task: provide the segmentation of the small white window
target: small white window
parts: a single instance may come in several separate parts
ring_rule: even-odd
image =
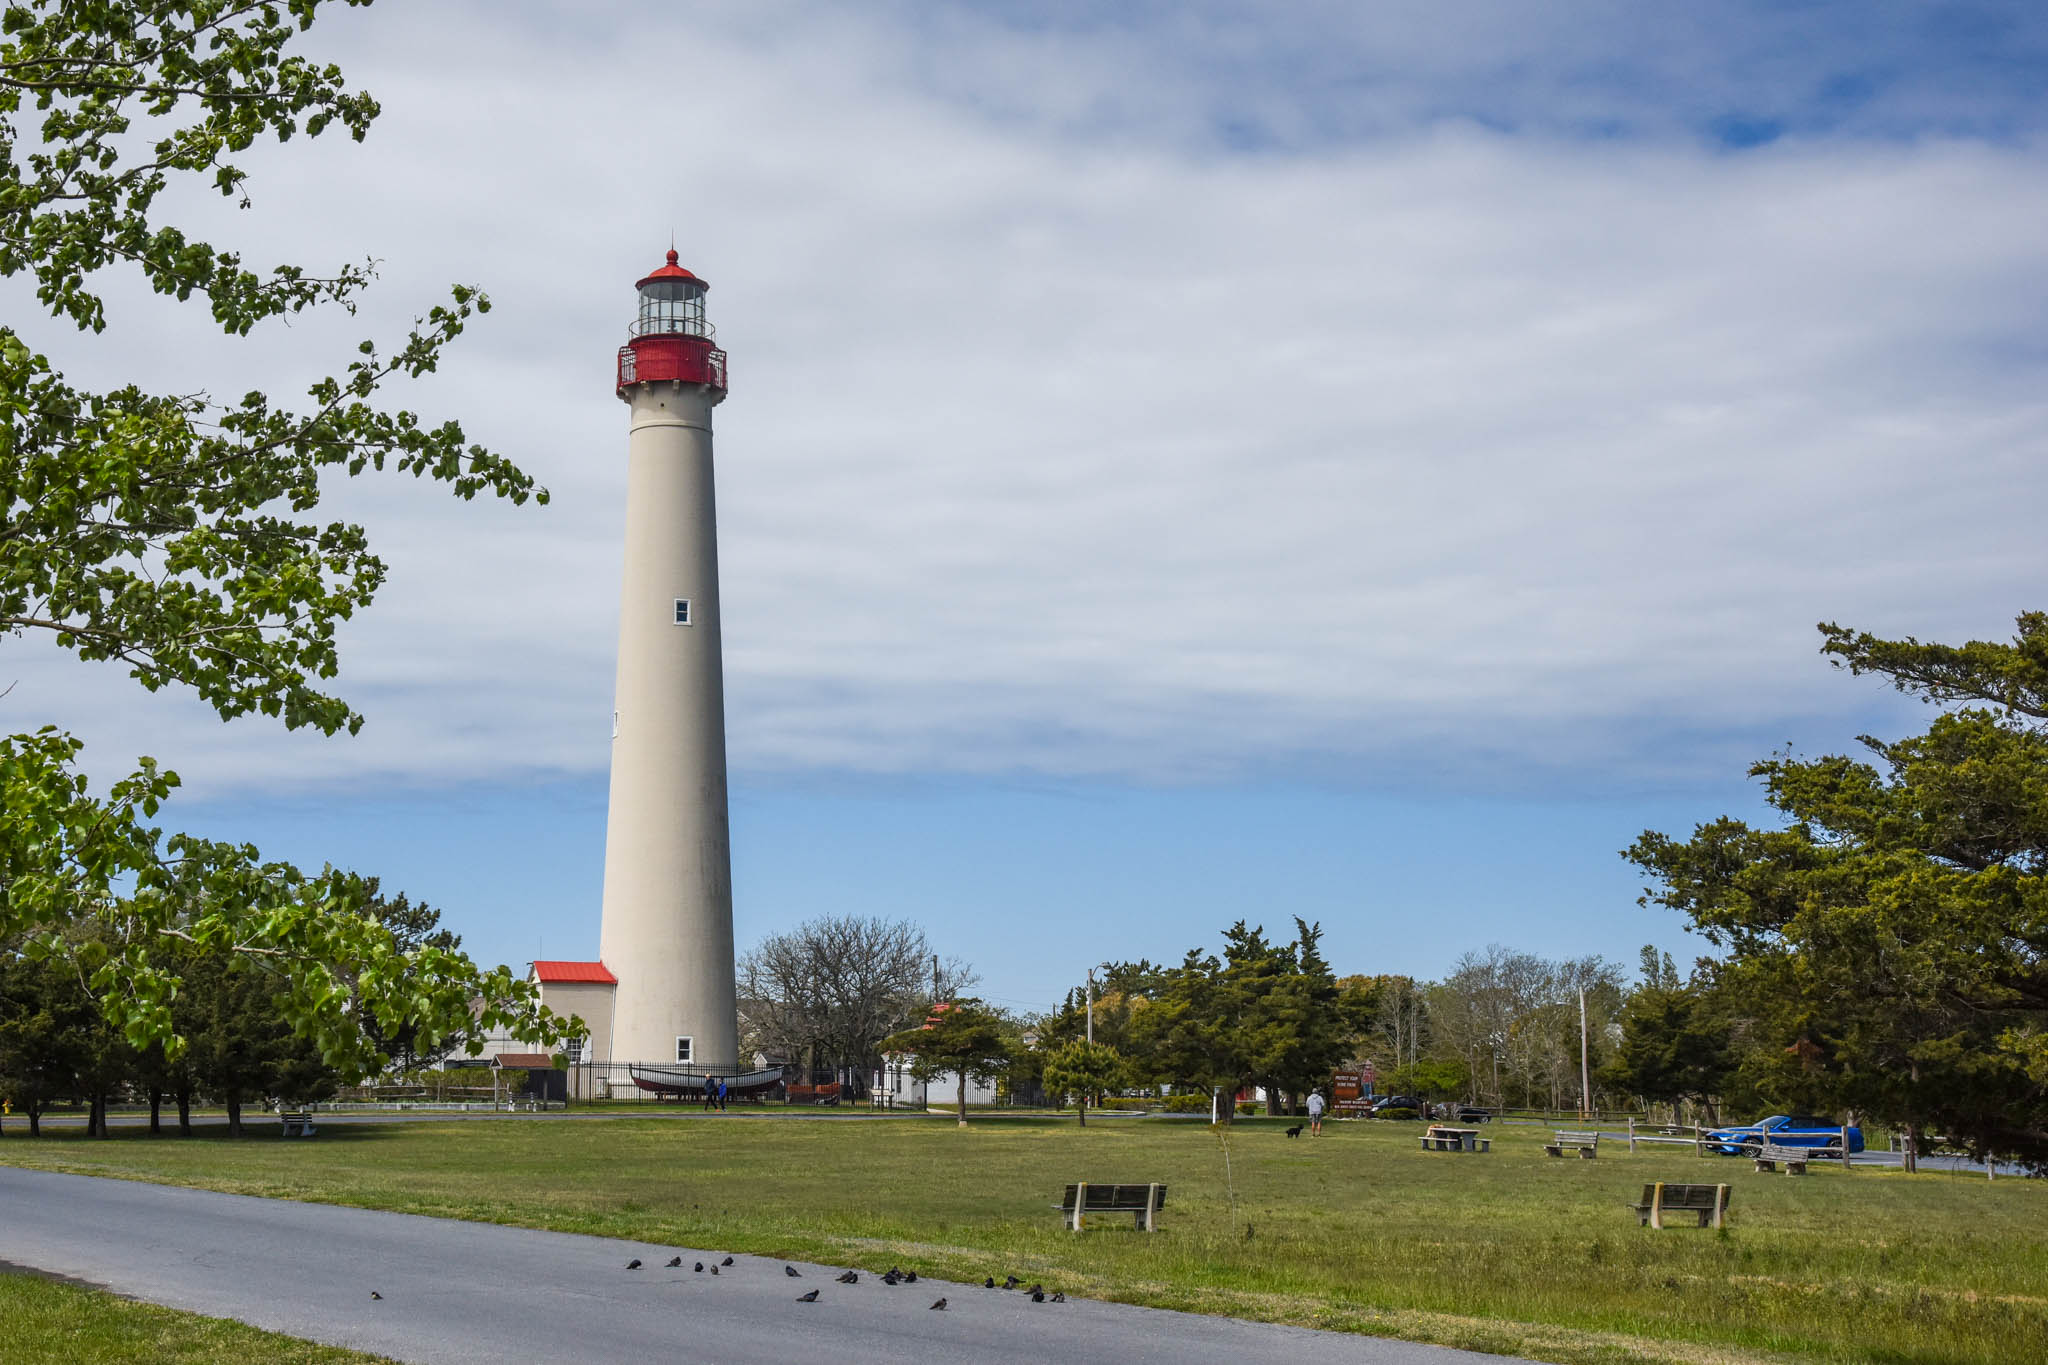
[[[681,626],[692,625],[691,606],[689,599],[677,598],[674,602],[674,624]]]
[[[564,1048],[566,1060],[571,1065],[580,1065],[585,1059],[586,1039],[579,1037],[566,1039]]]
[[[685,1036],[679,1036],[676,1041],[676,1062],[681,1063],[690,1063],[693,1059],[693,1038]]]

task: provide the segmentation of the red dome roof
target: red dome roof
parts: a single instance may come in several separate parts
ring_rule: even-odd
[[[644,287],[652,281],[670,279],[693,281],[708,291],[708,283],[687,270],[678,265],[678,252],[672,248],[666,254],[666,264],[658,268],[649,275],[637,281],[636,288]]]

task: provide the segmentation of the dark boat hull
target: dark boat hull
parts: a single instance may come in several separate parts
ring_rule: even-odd
[[[691,1067],[633,1064],[628,1069],[634,1084],[640,1089],[661,1094],[703,1095],[707,1079],[716,1078],[724,1081],[729,1092],[740,1093],[767,1089],[783,1081],[783,1073],[780,1067],[733,1072],[706,1071]]]

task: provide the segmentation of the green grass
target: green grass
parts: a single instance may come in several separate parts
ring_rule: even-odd
[[[29,1275],[0,1273],[0,1365],[44,1365],[57,1360],[73,1365],[130,1365],[141,1360],[169,1365],[244,1365],[255,1360],[271,1365],[368,1365],[385,1359],[298,1340],[241,1324],[129,1301],[104,1292]]]
[[[1543,1157],[1544,1129],[1495,1125],[1491,1155],[1421,1153],[1414,1124],[1335,1124],[1322,1140],[1285,1140],[1279,1120],[1240,1123],[1225,1141],[1199,1121],[980,1119],[963,1131],[945,1120],[793,1123],[731,1116],[690,1121],[480,1121],[327,1127],[311,1142],[249,1137],[0,1140],[0,1161],[315,1200],[881,1268],[892,1262],[955,1278],[1012,1271],[1095,1297],[1460,1345],[1560,1361],[2010,1362],[2048,1359],[2048,1184],[1824,1168],[1803,1179],[1757,1174],[1737,1159],[1700,1159],[1680,1150],[1608,1151],[1592,1162]],[[1161,1232],[1149,1237],[1110,1222],[1073,1236],[1048,1206],[1064,1182],[1161,1179],[1173,1187]],[[1734,1184],[1730,1230],[1640,1229],[1625,1204],[1653,1179]]]

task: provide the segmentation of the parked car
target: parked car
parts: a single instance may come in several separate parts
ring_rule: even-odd
[[[1384,1097],[1374,1102],[1369,1112],[1373,1117],[1396,1118],[1419,1118],[1425,1111],[1425,1106],[1417,1098],[1396,1095]]]
[[[1747,1125],[1708,1130],[1703,1135],[1708,1150],[1729,1155],[1756,1155],[1764,1145],[1786,1148],[1804,1148],[1839,1155],[1843,1144],[1844,1126],[1827,1119],[1808,1115],[1775,1115]],[[1851,1126],[1846,1129],[1849,1153],[1863,1152],[1864,1144],[1860,1128]]]

